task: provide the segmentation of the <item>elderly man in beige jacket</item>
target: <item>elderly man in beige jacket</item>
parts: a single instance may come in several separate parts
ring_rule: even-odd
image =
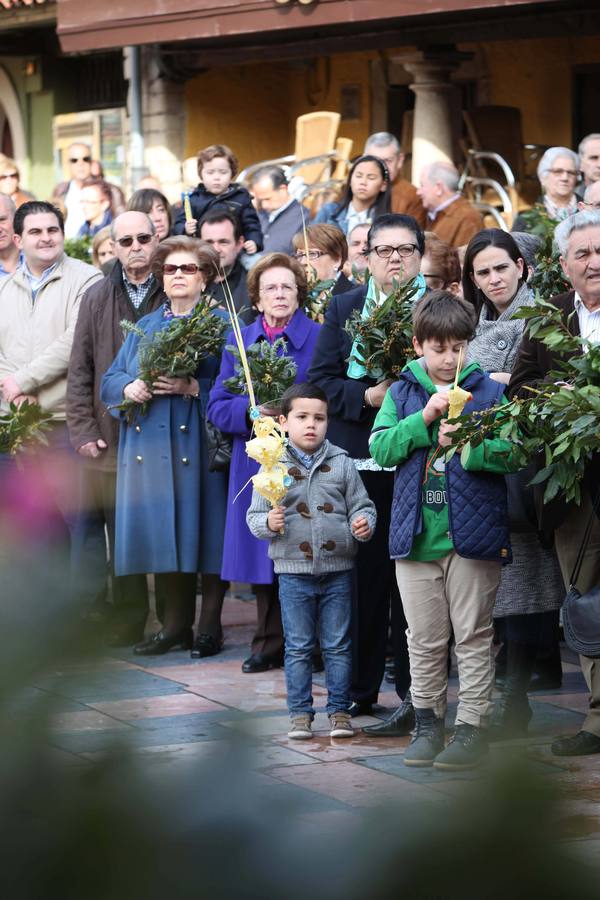
[[[6,412],[10,403],[20,404],[25,398],[37,403],[53,417],[48,433],[48,445],[25,457],[21,467],[14,467],[12,458],[0,457],[0,497],[3,530],[18,543],[20,537],[27,541],[34,534],[43,544],[53,535],[61,519],[70,536],[72,550],[77,526],[77,478],[76,457],[69,444],[65,410],[67,371],[80,301],[87,288],[102,277],[98,269],[64,254],[64,222],[61,212],[49,203],[32,201],[22,205],[14,215],[15,243],[23,255],[22,263],[13,274],[0,280],[0,411]],[[34,510],[28,519],[22,515],[22,509],[32,504]],[[2,490],[8,484],[11,490]]]

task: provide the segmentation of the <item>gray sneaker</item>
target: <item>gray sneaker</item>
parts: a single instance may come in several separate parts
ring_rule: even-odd
[[[288,732],[288,738],[296,740],[306,740],[312,738],[312,720],[310,714],[302,714],[291,717],[291,726]]]
[[[329,715],[330,725],[330,738],[352,738],[355,734],[351,724],[351,717],[349,713],[343,712],[336,712]]]
[[[455,726],[454,733],[447,746],[434,761],[434,768],[442,770],[456,771],[467,770],[477,767],[488,754],[488,746],[486,733],[484,729],[475,727],[468,724],[460,723]]]
[[[415,708],[416,725],[412,740],[404,755],[403,761],[405,765],[415,767],[427,767],[432,766],[435,758],[444,748],[444,720],[436,717],[433,710]]]

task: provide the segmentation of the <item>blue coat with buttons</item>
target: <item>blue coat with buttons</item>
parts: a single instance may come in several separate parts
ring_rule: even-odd
[[[111,414],[121,418],[117,472],[115,571],[117,575],[140,573],[189,572],[219,573],[221,567],[227,491],[226,474],[208,472],[204,439],[204,419],[209,390],[218,372],[219,360],[213,356],[202,362],[196,374],[200,387],[199,399],[180,396],[156,397],[150,402],[147,413],[128,425],[119,410],[111,409]],[[130,333],[102,380],[101,399],[109,407],[122,403],[124,387],[139,376],[137,354],[140,337]],[[140,320],[138,324],[148,335],[169,325],[162,307]],[[216,309],[215,315],[226,315]]]

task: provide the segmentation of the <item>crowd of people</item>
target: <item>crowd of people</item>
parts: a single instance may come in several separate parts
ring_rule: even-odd
[[[528,218],[517,218],[512,233],[484,226],[480,214],[458,190],[459,173],[449,162],[426,166],[417,189],[402,176],[403,154],[393,134],[370,135],[363,154],[352,162],[342,194],[310,215],[290,193],[284,169],[270,164],[254,171],[248,189],[235,181],[239,162],[227,146],[214,144],[198,154],[199,185],[174,209],[153,180],[144,181],[128,199],[95,168],[90,148],[77,142],[68,149],[69,180],[57,186],[50,201],[37,201],[20,188],[18,167],[6,157],[0,164],[0,386],[3,412],[28,400],[52,415],[45,442],[19,459],[0,454],[2,531],[45,552],[68,546],[70,579],[65,588],[83,618],[113,646],[133,646],[134,655],[158,655],[183,647],[197,660],[219,654],[224,645],[221,610],[230,583],[249,583],[256,601],[256,630],[242,672],[254,674],[285,666],[292,739],[310,738],[313,717],[312,672],[325,668],[332,737],[352,737],[354,716],[374,713],[384,677],[394,683],[399,702],[392,714],[362,730],[369,737],[413,736],[403,761],[408,765],[460,770],[480,764],[491,741],[525,735],[532,714],[527,691],[561,686],[559,611],[588,521],[591,530],[578,587],[584,592],[600,582],[600,530],[596,482],[589,476],[581,506],[556,503],[542,507],[529,483],[535,470],[519,470],[507,441],[488,435],[472,453],[447,456],[455,426],[448,424],[449,390],[456,383],[469,393],[468,411],[483,410],[532,387],[553,368],[554,355],[512,314],[536,301],[528,284],[536,264],[537,237],[527,234]],[[284,460],[291,487],[273,509],[251,487],[258,465],[244,450],[253,428],[247,396],[230,389],[237,361],[230,347],[202,361],[190,378],[161,374],[150,385],[139,376],[139,345],[193,312],[202,297],[210,298],[212,314],[225,319],[228,297],[234,302],[244,347],[283,339],[296,368],[295,385],[260,409],[280,422],[288,437]],[[600,317],[600,134],[591,134],[574,150],[550,148],[538,163],[542,207],[558,225],[555,236],[570,291],[553,298],[571,332],[596,342]],[[395,380],[373,378],[345,325],[354,313],[364,317],[400,284],[413,286],[413,358]],[[579,733],[554,741],[555,755],[600,753],[600,668],[596,660],[581,658],[591,697],[589,713]],[[447,745],[444,731],[452,647],[458,664],[459,701],[455,727]],[[232,437],[231,462],[217,469],[209,464],[207,424]],[[328,285],[330,299],[322,322],[310,317],[306,299],[314,283]],[[63,250],[67,237],[91,238],[90,262],[69,257]],[[153,578],[159,632],[147,634],[149,576]],[[145,415],[126,416],[126,402],[144,404]],[[198,629],[193,633],[198,592],[201,597]],[[493,641],[503,645],[494,665]],[[494,679],[502,691],[493,705]]]

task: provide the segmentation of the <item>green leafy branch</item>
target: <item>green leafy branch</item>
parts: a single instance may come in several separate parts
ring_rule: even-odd
[[[264,339],[245,348],[257,405],[274,406],[284,393],[295,381],[297,373],[296,361],[287,354],[287,342],[281,336],[271,344]],[[226,349],[231,353],[235,360],[234,365],[235,375],[223,381],[226,390],[238,395],[247,395],[248,391],[237,346],[228,345]]]
[[[389,378],[396,379],[408,360],[414,356],[412,341],[413,332],[412,315],[418,288],[412,280],[405,284],[394,283],[391,293],[381,302],[372,302],[367,316],[363,318],[361,310],[354,310],[351,316],[346,323],[345,328],[362,357],[352,356],[347,361],[355,360],[364,365],[367,375],[379,381]]]
[[[456,447],[477,447],[489,436],[510,440],[512,450],[522,467],[535,457],[544,464],[530,484],[545,484],[544,502],[549,502],[560,493],[569,501],[580,502],[583,477],[591,455],[600,451],[600,346],[570,333],[560,310],[549,303],[538,300],[537,306],[520,309],[514,316],[527,319],[530,334],[561,355],[557,365],[537,387],[527,387],[531,396],[519,397],[484,411],[464,415],[451,421],[459,426],[454,436]]]
[[[209,298],[203,296],[189,316],[174,317],[165,328],[149,334],[137,325],[126,320],[121,322],[124,333],[139,335],[138,359],[139,377],[152,390],[153,384],[160,376],[188,378],[193,377],[203,359],[215,355],[220,355],[224,344],[228,323],[226,318],[215,315]],[[145,415],[150,401],[139,404],[131,400],[125,400],[116,407],[125,412],[127,420],[130,424],[138,414]]]
[[[15,455],[36,443],[47,443],[45,433],[51,422],[51,416],[42,410],[37,403],[32,403],[26,400],[19,407],[11,402],[8,412],[0,415],[0,453]]]

